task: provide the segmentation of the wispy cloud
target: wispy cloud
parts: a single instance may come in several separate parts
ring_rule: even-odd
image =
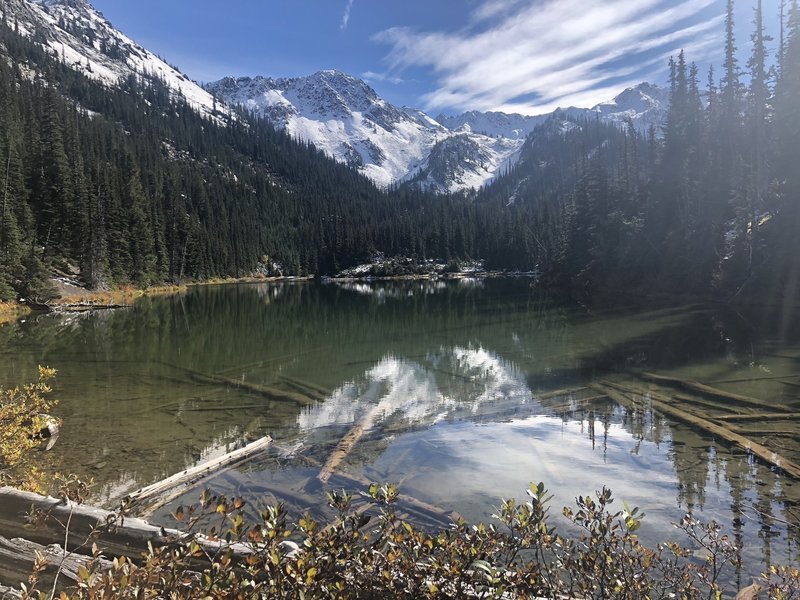
[[[369,82],[384,82],[396,85],[402,84],[406,82],[406,80],[400,77],[389,75],[385,73],[381,73],[370,71],[366,71],[360,75],[363,79]]]
[[[345,30],[349,24],[352,8],[355,0],[347,0],[347,2],[343,16],[341,21],[340,28],[341,30]]]
[[[467,27],[459,32],[419,31],[408,28],[393,28],[379,33],[373,39],[390,47],[387,59],[392,74],[410,67],[429,68],[433,74],[436,87],[421,99],[428,109],[453,108],[467,110],[514,110],[531,114],[548,111],[560,106],[581,106],[592,105],[662,69],[664,57],[677,52],[682,47],[693,47],[699,54],[688,58],[701,60],[718,47],[722,28],[717,0],[546,0],[534,2],[515,0],[483,0],[473,11]]]

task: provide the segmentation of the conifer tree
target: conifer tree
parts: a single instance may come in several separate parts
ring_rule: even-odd
[[[762,0],[757,0],[754,22],[755,29],[751,37],[753,47],[751,56],[748,62],[750,77],[747,106],[747,129],[749,144],[749,184],[744,219],[746,226],[746,237],[748,276],[752,268],[754,256],[754,238],[758,215],[764,208],[763,197],[767,187],[767,106],[770,93],[768,81],[767,56],[766,43],[772,39],[765,34],[763,21]]]

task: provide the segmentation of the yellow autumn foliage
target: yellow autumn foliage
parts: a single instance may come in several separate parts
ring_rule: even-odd
[[[41,443],[40,432],[46,427],[49,417],[45,415],[55,403],[47,398],[51,391],[49,383],[56,374],[56,369],[39,366],[39,381],[7,389],[0,388],[0,485],[11,484],[21,485],[25,487],[36,487],[35,482],[30,477],[36,470],[28,464],[31,451]]]

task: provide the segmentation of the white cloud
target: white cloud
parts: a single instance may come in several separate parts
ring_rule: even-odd
[[[369,82],[374,82],[372,81],[390,83],[395,85],[399,85],[404,83],[407,81],[402,78],[395,76],[391,76],[385,73],[381,73],[370,71],[365,72],[360,75],[363,79]]]
[[[716,47],[722,27],[715,0],[545,0],[536,2],[513,0],[483,0],[470,15],[470,23],[465,29],[454,32],[435,31],[423,32],[407,28],[393,28],[377,34],[374,39],[390,47],[387,59],[391,72],[413,67],[431,69],[436,87],[421,99],[428,109],[505,110],[510,108],[530,114],[545,112],[559,106],[590,106],[640,81],[663,64],[663,56],[675,53],[683,47],[695,46],[704,51],[702,59],[711,47]]]
[[[347,0],[347,3],[345,9],[340,26],[340,30],[345,30],[349,23],[351,12],[353,6],[354,0]]]

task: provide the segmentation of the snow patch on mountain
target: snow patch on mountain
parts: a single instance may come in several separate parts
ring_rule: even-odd
[[[415,183],[426,189],[441,193],[454,192],[472,189],[477,189],[490,184],[518,161],[524,140],[478,135],[461,129],[461,132],[446,138],[436,144],[418,170],[406,177],[406,181]]]
[[[497,112],[485,112],[471,111],[455,116],[439,115],[435,120],[452,131],[470,131],[492,137],[500,137],[510,139],[524,139],[539,125],[545,121],[548,115],[536,116],[526,116],[518,114],[509,114]]]
[[[491,182],[518,157],[525,135],[521,132],[513,137],[495,136],[473,131],[467,126],[456,130],[439,122],[420,110],[392,105],[383,99],[364,81],[336,70],[322,71],[306,77],[276,79],[264,77],[226,78],[207,86],[208,90],[226,102],[265,117],[294,136],[312,143],[334,159],[352,166],[384,188],[397,182],[412,181],[438,192],[452,192],[481,187]]]
[[[69,66],[90,78],[114,87],[132,76],[163,80],[176,98],[182,98],[195,110],[208,117],[217,119],[230,112],[226,107],[218,104],[211,94],[178,70],[132,40],[119,31],[85,0],[6,0],[6,20],[15,22],[21,34],[43,40],[43,44],[59,59]]]
[[[309,142],[335,159],[355,167],[379,185],[385,187],[402,179],[425,159],[433,146],[449,133],[447,129],[419,111],[398,108],[380,98],[374,90],[363,81],[339,71],[328,70],[305,77],[275,79],[264,77],[226,78],[207,86],[208,90],[231,105],[237,105],[266,118],[292,135]]]
[[[669,89],[648,83],[643,83],[626,89],[612,100],[598,104],[590,111],[600,116],[605,121],[615,123],[621,126],[629,119],[640,132],[645,132],[652,127],[659,129],[664,123],[669,106]]]
[[[638,131],[645,133],[652,126],[659,130],[665,119],[669,106],[669,89],[648,83],[642,84],[628,88],[611,100],[600,103],[591,108],[570,107],[557,109],[552,113],[534,116],[488,112],[471,111],[455,116],[439,115],[437,121],[452,131],[471,131],[494,137],[502,137],[514,139],[526,137],[555,113],[567,119],[576,120],[594,118],[623,127],[629,119]]]
[[[394,106],[382,98],[364,81],[339,71],[329,70],[304,77],[288,78],[251,77],[226,78],[206,86],[209,91],[229,105],[238,106],[265,118],[294,136],[311,143],[334,159],[352,166],[384,188],[399,182],[412,183],[440,193],[477,189],[489,184],[517,162],[524,140],[553,114],[535,116],[473,111],[455,116],[440,115],[435,120],[421,110]],[[623,126],[629,120],[641,131],[662,123],[668,103],[667,91],[651,84],[643,84],[624,91],[614,99],[591,108],[568,108],[557,111],[565,122],[596,118]]]

